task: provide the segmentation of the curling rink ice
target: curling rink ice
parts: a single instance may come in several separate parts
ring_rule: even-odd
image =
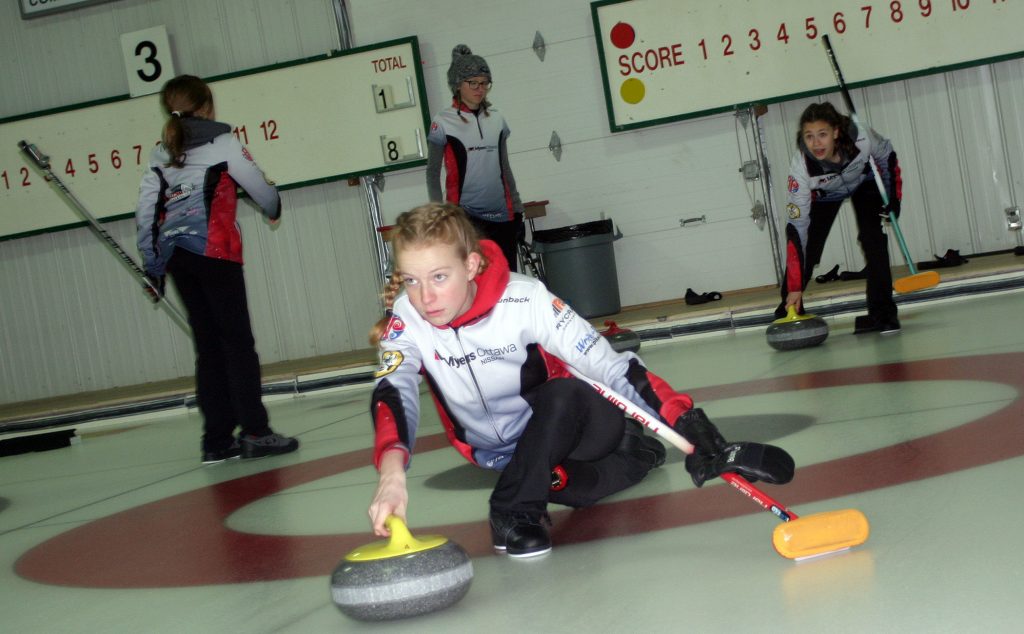
[[[80,441],[67,448],[0,458],[0,628],[5,632],[560,632],[1018,632],[1023,618],[1024,557],[1019,553],[1024,514],[1019,488],[1024,480],[1024,291],[1009,292],[901,307],[902,333],[894,337],[852,336],[852,314],[828,320],[832,333],[824,346],[782,353],[766,346],[763,328],[645,343],[640,353],[650,368],[695,397],[728,439],[777,443],[794,455],[798,469],[792,484],[762,488],[799,515],[856,507],[870,519],[868,543],[842,554],[796,563],[776,555],[770,539],[778,520],[720,481],[695,490],[676,450],[641,484],[590,509],[575,511],[552,505],[554,550],[538,560],[514,560],[490,552],[486,502],[496,476],[469,466],[445,443],[429,397],[423,397],[425,419],[409,478],[409,526],[416,535],[442,533],[456,540],[472,555],[475,576],[467,596],[450,609],[410,620],[379,624],[351,621],[330,601],[329,574],[347,550],[373,540],[365,513],[377,479],[370,463],[369,384],[266,399],[275,430],[301,438],[301,450],[286,456],[203,467],[199,462],[199,412],[185,409],[79,425]]]

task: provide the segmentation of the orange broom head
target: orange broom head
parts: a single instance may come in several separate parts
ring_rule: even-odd
[[[940,275],[935,271],[926,271],[894,280],[894,288],[897,293],[908,293],[936,286],[940,283]]]
[[[790,559],[801,559],[843,550],[862,544],[867,540],[870,530],[868,520],[858,509],[847,509],[809,515],[777,525],[773,534],[773,545],[779,554]]]

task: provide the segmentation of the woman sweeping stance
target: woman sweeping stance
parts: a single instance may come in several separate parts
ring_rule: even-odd
[[[782,289],[782,302],[776,311],[776,317],[785,317],[788,306],[796,306],[802,313],[802,296],[815,266],[819,263],[826,240],[843,200],[850,198],[856,214],[859,241],[865,257],[867,277],[866,292],[868,314],[855,319],[855,334],[874,332],[896,334],[901,330],[893,295],[887,238],[881,227],[890,210],[899,217],[902,185],[898,160],[890,142],[869,128],[859,127],[848,117],[839,114],[830,102],[809,105],[801,115],[797,140],[797,151],[792,160],[788,182],[786,274]],[[887,190],[890,207],[884,207],[868,161],[873,156]]]

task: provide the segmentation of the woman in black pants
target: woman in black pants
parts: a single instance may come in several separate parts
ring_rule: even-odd
[[[891,211],[899,216],[902,185],[898,160],[890,142],[871,129],[854,124],[849,117],[839,114],[829,101],[809,105],[801,115],[797,141],[798,150],[792,159],[788,182],[786,274],[781,290],[782,302],[776,310],[776,317],[784,317],[790,305],[802,310],[802,296],[814,267],[819,263],[826,240],[842,202],[850,197],[856,215],[858,238],[866,259],[867,279],[866,295],[868,315],[856,317],[854,334],[878,332],[884,335],[898,333],[901,329],[892,295],[892,281],[887,240],[881,225]],[[889,206],[884,206],[870,166],[871,158],[877,166],[888,194]]]
[[[299,441],[273,432],[261,398],[260,367],[250,322],[242,266],[242,241],[236,221],[237,187],[243,188],[270,222],[279,223],[281,211],[279,194],[232,132],[230,125],[216,121],[211,88],[198,77],[183,75],[166,82],[160,99],[169,116],[162,133],[162,143],[152,151],[140,188],[140,199],[136,214],[139,247],[147,274],[161,290],[165,273],[171,277],[187,309],[196,356],[196,387],[198,404],[205,423],[201,447],[203,464],[213,464],[233,457],[254,458],[295,451]]]

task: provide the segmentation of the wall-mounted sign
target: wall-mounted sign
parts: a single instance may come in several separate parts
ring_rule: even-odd
[[[821,34],[829,34],[851,88],[1024,56],[1019,30],[1024,21],[1024,3],[1020,0],[751,0],[599,0],[591,4],[611,131],[615,132],[724,111],[754,102],[771,103],[835,90],[835,81],[821,42]]]
[[[159,26],[121,35],[121,45],[126,67],[129,91],[130,96],[135,97],[151,94],[160,90],[165,82],[175,76],[172,54],[165,26]]]
[[[247,147],[270,179],[285,190],[327,181],[420,166],[426,164],[426,130],[429,120],[417,39],[412,37],[210,80],[218,119],[232,125],[234,135]],[[129,217],[137,205],[139,184],[152,147],[158,142],[165,119],[156,93],[133,99],[121,98],[0,121],[0,240],[82,225],[75,212],[18,150],[18,141],[31,142],[51,158],[53,169],[100,220]]]
[[[38,17],[44,15],[81,8],[87,6],[112,1],[110,0],[19,0],[19,4],[22,19],[29,19]]]

